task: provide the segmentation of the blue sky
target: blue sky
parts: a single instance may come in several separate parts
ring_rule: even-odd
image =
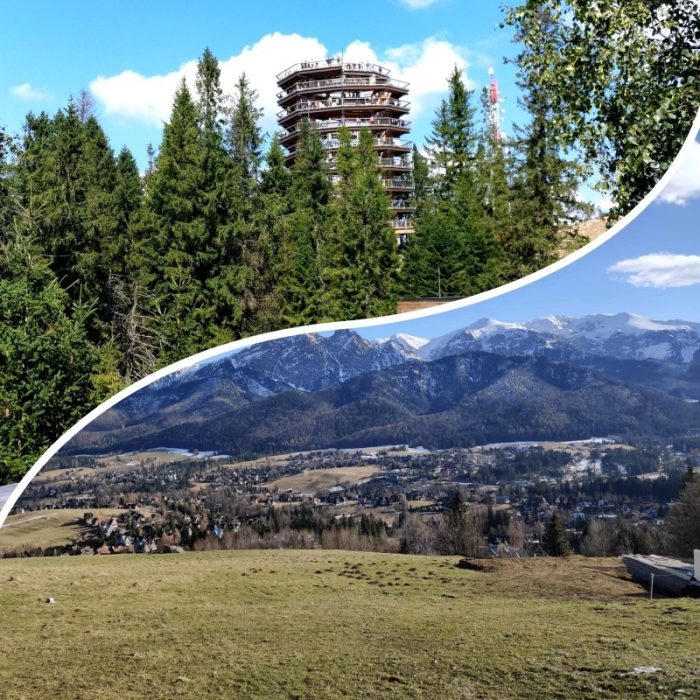
[[[511,120],[524,120],[517,106],[514,65],[503,65],[503,57],[518,53],[509,29],[498,28],[502,15],[499,2],[476,3],[457,0],[354,0],[351,4],[302,0],[291,2],[256,1],[248,3],[216,1],[95,2],[38,0],[30,4],[3,2],[0,32],[0,123],[17,134],[28,110],[53,112],[83,88],[91,89],[96,99],[96,111],[116,151],[127,144],[144,168],[146,144],[160,142],[160,125],[170,111],[172,91],[182,74],[192,77],[196,59],[207,45],[224,65],[224,89],[230,89],[239,71],[247,70],[266,110],[265,129],[274,129],[274,75],[297,61],[348,51],[360,60],[371,58],[395,67],[413,85],[413,140],[422,143],[452,67],[458,62],[472,87],[479,89],[488,82],[488,69],[493,63],[505,98],[504,127],[512,133]]]
[[[506,294],[465,308],[411,321],[359,329],[360,334],[368,338],[381,338],[400,332],[426,337],[435,337],[470,324],[484,317],[515,323],[552,315],[582,316],[587,314],[629,312],[659,320],[677,319],[700,322],[700,147],[699,140],[683,153],[683,160],[670,183],[656,199],[618,233],[591,252],[560,270]]]

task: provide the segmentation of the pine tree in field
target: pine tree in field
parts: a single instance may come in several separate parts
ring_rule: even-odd
[[[666,548],[671,555],[689,558],[693,556],[693,551],[700,548],[700,478],[689,468],[685,475],[683,484],[676,501],[672,506],[666,519],[664,527],[666,540]]]
[[[543,537],[542,546],[546,553],[550,556],[564,557],[570,555],[570,549],[565,529],[556,514],[553,514],[546,527]]]
[[[360,131],[357,148],[350,145],[350,131],[344,129],[339,133],[341,144],[337,154],[339,179],[332,206],[333,220],[333,237],[324,274],[328,282],[324,301],[325,315],[331,318],[359,318],[391,313],[395,308],[397,258],[395,236],[388,223],[390,216],[389,201],[381,180],[371,132],[367,130]]]
[[[324,294],[323,271],[325,267],[328,246],[329,210],[332,187],[325,163],[325,151],[318,135],[305,120],[301,124],[289,195],[290,214],[286,218],[284,237],[281,243],[277,275],[278,283],[274,293],[277,303],[279,326],[301,325],[318,321],[324,312],[321,303]]]

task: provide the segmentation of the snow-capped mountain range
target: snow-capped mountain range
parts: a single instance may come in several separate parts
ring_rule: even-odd
[[[461,329],[430,339],[401,333],[379,340],[367,340],[351,329],[330,334],[301,334],[260,343],[161,379],[129,397],[93,421],[70,449],[99,451],[116,446],[192,445],[205,438],[197,432],[206,424],[211,435],[272,432],[275,421],[287,422],[306,415],[295,436],[322,427],[330,435],[352,421],[363,426],[360,440],[389,439],[390,433],[371,434],[372,420],[389,416],[405,425],[391,437],[406,441],[408,432],[420,428],[413,418],[453,411],[451,436],[458,425],[495,439],[507,439],[510,409],[531,414],[537,405],[555,406],[573,427],[575,415],[606,416],[599,430],[633,430],[615,422],[632,413],[637,430],[665,431],[637,414],[642,406],[659,406],[671,425],[676,414],[686,420],[700,398],[700,324],[674,320],[661,322],[625,313],[592,315],[581,318],[547,317],[520,324],[483,319]],[[467,425],[464,410],[480,416],[484,425]],[[427,441],[431,433],[427,426],[432,420],[440,433],[439,418],[421,419]],[[585,427],[595,432],[593,422]]]
[[[659,321],[628,313],[590,315],[579,318],[560,316],[543,317],[524,323],[509,323],[484,317],[466,327],[430,339],[400,332],[388,338],[368,341],[352,330],[341,330],[329,335],[314,333],[291,336],[254,345],[202,366],[195,366],[160,380],[155,385],[159,390],[194,379],[211,378],[225,374],[254,393],[276,393],[281,386],[308,391],[315,391],[365,373],[382,370],[410,360],[431,361],[468,352],[488,352],[508,356],[529,356],[571,361],[593,356],[621,360],[654,360],[679,365],[700,364],[700,323],[679,320]]]
[[[581,318],[551,317],[520,324],[483,319],[467,327],[430,339],[401,333],[379,340],[367,340],[351,329],[330,334],[301,334],[259,343],[151,384],[98,417],[66,448],[78,453],[151,448],[162,445],[193,449],[216,449],[227,454],[251,454],[265,451],[410,442],[438,446],[520,439],[572,439],[591,434],[671,435],[697,425],[700,396],[700,324],[674,320],[662,322],[628,314],[600,314]]]
[[[683,364],[700,361],[700,323],[677,320],[659,321],[628,313],[587,315],[581,318],[554,316],[536,319],[526,323],[507,323],[492,319],[482,319],[466,327],[424,342],[422,338],[414,338],[415,356],[421,359],[431,360],[472,350],[477,350],[512,355],[560,354],[563,359],[570,359],[578,354],[595,355],[633,360],[658,360]]]

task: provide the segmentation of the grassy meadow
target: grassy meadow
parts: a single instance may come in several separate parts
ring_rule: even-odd
[[[455,557],[424,557],[316,550],[274,550],[100,557],[68,557],[0,560],[0,631],[4,651],[0,677],[3,698],[234,698],[553,698],[596,697],[657,698],[693,696],[700,681],[700,600],[658,598],[650,602],[641,588],[623,578],[617,560],[572,558],[488,562],[485,571],[458,570]],[[637,666],[655,666],[659,671],[641,675],[629,674]]]

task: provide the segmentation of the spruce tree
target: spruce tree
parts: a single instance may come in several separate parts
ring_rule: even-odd
[[[432,195],[432,190],[429,164],[427,159],[421,153],[417,146],[414,143],[412,157],[414,188],[411,202],[415,208],[416,215],[419,215],[426,201]]]
[[[489,283],[494,286],[510,279],[508,274],[509,262],[506,253],[513,235],[513,216],[511,178],[512,180],[512,161],[509,142],[500,134],[495,133],[489,117],[490,106],[486,89],[482,93],[482,123],[475,158],[475,181],[479,205],[476,213],[477,227],[490,245],[488,260],[484,268],[495,277],[491,280],[483,279],[481,287],[486,288]]]
[[[270,142],[269,149],[265,158],[266,167],[261,176],[261,193],[265,195],[275,194],[284,198],[287,194],[291,183],[291,177],[288,169],[286,165],[286,161],[283,149],[280,143],[278,135],[274,134]]]
[[[542,543],[543,548],[549,556],[565,557],[570,554],[570,549],[565,529],[556,514],[553,514],[550,519],[545,530]]]
[[[145,252],[149,256],[150,280],[154,290],[158,319],[158,331],[165,345],[164,358],[171,361],[187,356],[205,348],[211,335],[212,314],[203,292],[203,280],[208,274],[209,259],[206,223],[202,215],[201,167],[203,152],[198,127],[198,111],[184,79],[176,92],[170,121],[164,126],[162,144],[149,185],[147,205],[150,215],[146,231],[141,234],[155,237],[155,245]]]
[[[94,117],[82,118],[76,103],[72,101],[53,117],[28,115],[23,142],[18,155],[14,179],[20,206],[32,218],[34,230],[41,232],[37,243],[49,257],[53,271],[72,299],[96,302],[95,314],[91,315],[89,333],[92,340],[99,343],[109,332],[110,310],[105,291],[105,279],[113,272],[124,267],[123,258],[116,254],[120,232],[114,202],[116,179],[115,158],[104,132]]]
[[[350,133],[345,129],[340,132],[341,145],[338,151],[338,166],[339,178],[333,203],[334,238],[325,272],[328,282],[324,303],[325,315],[336,318],[359,318],[391,313],[395,308],[397,258],[395,236],[388,222],[390,217],[389,200],[382,183],[371,132],[367,130],[360,131],[357,148],[350,145]]]
[[[262,159],[262,138],[259,122],[262,112],[256,105],[257,95],[250,85],[246,75],[242,74],[237,82],[232,104],[226,111],[226,121],[224,129],[224,144],[228,161],[223,197],[224,217],[217,236],[218,257],[206,286],[216,301],[216,314],[221,324],[220,342],[240,336],[251,324],[251,316],[259,303],[255,293],[258,273],[261,267],[257,248],[259,232],[256,226],[256,219],[260,210],[260,170]]]
[[[473,91],[467,90],[460,70],[455,67],[448,81],[448,97],[442,101],[432,125],[432,132],[427,141],[427,148],[436,175],[437,185],[436,189],[441,198],[449,201],[453,198],[456,185],[460,178],[473,174],[473,169],[477,140],[475,107],[472,105]]]
[[[301,125],[289,192],[290,213],[287,218],[282,242],[277,275],[278,283],[275,292],[280,326],[302,325],[318,321],[324,312],[321,303],[324,293],[323,271],[325,267],[328,248],[329,208],[332,186],[325,164],[326,156],[320,138],[307,121],[303,121]]]
[[[17,225],[0,231],[0,416],[0,484],[19,479],[49,445],[92,408],[95,402],[91,377],[96,361],[96,353],[86,334],[86,323],[91,310],[87,305],[74,303],[63,289],[35,241],[26,211],[14,217]]]
[[[577,200],[581,169],[563,157],[550,129],[551,122],[554,117],[551,104],[543,91],[535,88],[521,101],[532,119],[524,129],[518,129],[514,147],[516,159],[513,193],[513,234],[506,243],[506,251],[511,264],[508,274],[509,278],[518,278],[540,269],[558,259],[565,229],[573,223],[582,211],[582,206]]]
[[[266,166],[262,172],[260,188],[261,206],[256,218],[255,226],[258,231],[257,248],[259,270],[256,276],[255,298],[259,300],[255,314],[247,329],[254,333],[271,331],[278,327],[278,308],[275,291],[281,251],[288,214],[290,210],[289,191],[291,184],[291,175],[286,165],[284,152],[276,133],[272,139],[265,158]]]
[[[10,218],[11,197],[10,180],[10,173],[11,139],[3,127],[0,125],[0,226],[9,226]]]
[[[431,194],[420,203],[415,220],[415,232],[404,252],[401,285],[402,293],[411,296],[466,296],[494,286],[499,283],[499,274],[495,264],[496,246],[492,231],[483,226],[476,170],[478,136],[471,91],[467,90],[459,70],[455,68],[449,80],[449,93],[438,109],[427,144],[427,150],[431,163],[431,181],[421,183],[422,190]]]

